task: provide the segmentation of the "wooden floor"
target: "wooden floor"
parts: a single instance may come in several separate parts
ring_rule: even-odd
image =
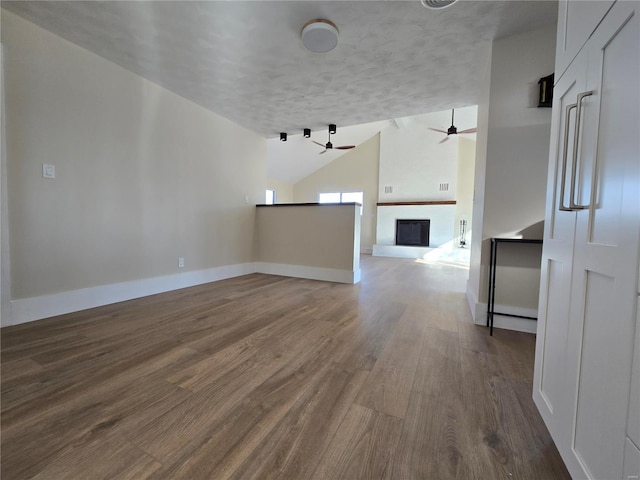
[[[366,256],[362,258],[362,283],[356,286],[256,274],[2,329],[1,479],[270,479],[488,479],[561,479],[570,478],[531,399],[535,336],[498,329],[491,338],[486,328],[473,325],[463,291],[468,271],[459,267]]]

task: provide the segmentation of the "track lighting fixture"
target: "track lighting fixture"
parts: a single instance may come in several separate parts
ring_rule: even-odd
[[[303,130],[303,134],[304,138],[310,138],[311,136],[311,132],[310,128],[304,128]]]
[[[280,135],[280,141],[285,142],[287,141],[287,133],[283,132],[281,132]]]
[[[336,132],[336,125],[334,124],[330,124],[329,127],[329,133],[331,134],[335,134]]]

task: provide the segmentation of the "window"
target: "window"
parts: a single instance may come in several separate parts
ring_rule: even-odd
[[[346,192],[341,194],[341,203],[345,203],[354,202],[358,203],[363,204],[363,192]]]
[[[270,189],[266,189],[266,197],[265,204],[270,205],[276,204],[275,203],[276,198],[276,194],[275,190]]]
[[[360,209],[360,213],[362,216],[363,206],[363,192],[330,192],[326,193],[320,193],[318,197],[319,203],[351,203],[355,202],[361,205]]]
[[[341,203],[341,193],[337,192],[333,192],[335,193],[320,193],[319,196],[319,203]]]

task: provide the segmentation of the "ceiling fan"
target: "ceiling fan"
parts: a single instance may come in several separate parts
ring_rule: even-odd
[[[440,129],[432,128],[428,128],[431,130],[442,133],[448,135],[438,143],[446,142],[450,137],[450,135],[464,134],[475,133],[477,132],[477,128],[472,128],[459,131],[457,129],[454,125],[454,111],[452,108],[452,123],[448,130],[446,131]]]
[[[324,144],[312,140],[312,142],[316,144],[325,148],[326,149],[318,153],[323,154],[332,149],[345,150],[351,149],[356,147],[355,145],[335,146],[331,143],[331,134],[336,134],[336,125],[331,123],[328,127],[328,143]]]

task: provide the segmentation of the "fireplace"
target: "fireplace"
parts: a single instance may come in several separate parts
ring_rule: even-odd
[[[418,246],[429,247],[430,219],[396,219],[396,245],[411,246]]]

